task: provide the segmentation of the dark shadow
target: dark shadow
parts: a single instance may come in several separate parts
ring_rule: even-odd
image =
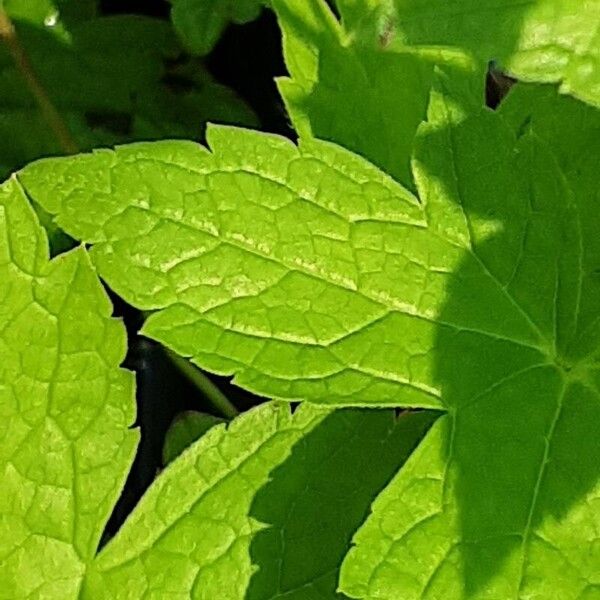
[[[141,320],[140,314],[111,293],[116,315],[123,318],[128,330],[128,353],[123,366],[136,373],[136,388],[137,418],[132,427],[139,427],[141,435],[135,458],[128,475],[125,485],[108,521],[100,545],[100,549],[116,533],[155,478],[162,467],[162,451],[166,432],[175,415],[186,410],[201,408],[202,400],[197,389],[167,360],[159,344],[141,337],[137,333]]]
[[[166,0],[100,0],[100,9],[103,14],[129,14],[133,13],[156,17],[168,18],[170,11],[170,3]]]
[[[460,202],[471,233],[473,252],[466,251],[447,288],[447,299],[439,320],[456,326],[439,326],[436,338],[435,372],[453,423],[453,432],[445,446],[452,476],[445,487],[451,504],[457,504],[461,543],[446,558],[462,564],[466,598],[480,597],[484,590],[489,597],[515,597],[527,574],[528,553],[548,551],[542,546],[553,543],[533,535],[537,526],[551,518],[558,522],[597,484],[600,474],[600,405],[597,394],[571,374],[578,366],[569,360],[567,348],[574,341],[569,326],[577,309],[577,254],[576,219],[545,143],[538,140],[527,125],[510,130],[500,116],[487,111],[457,126],[432,132],[420,143],[422,164],[450,197]],[[488,316],[471,314],[465,299],[484,307]],[[453,215],[447,212],[435,227],[451,230]],[[493,579],[505,567],[510,574],[504,582]],[[496,222],[497,226],[484,232],[481,222]],[[435,154],[439,157],[435,163],[428,159]]]
[[[509,77],[500,70],[491,62],[489,63],[486,78],[485,92],[486,104],[489,108],[496,109],[509,92],[510,90],[517,81],[513,78]]]
[[[288,459],[272,472],[271,479],[257,494],[250,509],[251,517],[268,526],[253,537],[250,548],[252,563],[258,567],[251,580],[245,599],[249,600],[323,598],[345,598],[337,593],[338,569],[349,547],[352,536],[368,515],[371,503],[394,476],[437,417],[437,413],[431,411],[396,416],[392,410],[342,409],[332,413],[295,445]]]
[[[76,147],[81,151],[135,141],[168,138],[202,139],[207,121],[253,127],[257,126],[257,119],[245,102],[211,76],[202,62],[183,53],[168,22],[146,16],[121,14],[107,16],[75,24],[70,27],[71,42],[62,39],[49,29],[15,20],[15,25],[20,42],[26,53],[30,69],[58,112]],[[0,43],[0,138],[11,142],[0,145],[0,178],[36,159],[64,154],[65,150],[57,140],[54,132],[41,114],[35,99],[4,45]]]
[[[230,24],[226,29],[215,47],[207,58],[206,65],[215,78],[235,91],[250,105],[258,117],[262,130],[292,138],[296,135],[291,127],[275,83],[275,78],[285,73],[281,44],[281,35],[274,14],[265,9],[257,20],[242,25]]]

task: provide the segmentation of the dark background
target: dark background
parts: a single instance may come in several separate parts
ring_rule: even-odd
[[[274,77],[284,75],[286,72],[282,56],[280,35],[276,20],[272,12],[265,10],[259,20],[243,25],[232,25],[228,27],[221,39],[206,60],[206,64],[209,70],[218,81],[232,88],[253,108],[261,123],[262,129],[276,133],[287,135],[291,132],[274,83]],[[170,4],[167,0],[100,0],[102,14],[132,13],[150,16],[169,20]]]

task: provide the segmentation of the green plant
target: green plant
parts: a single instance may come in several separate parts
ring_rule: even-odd
[[[40,160],[18,171],[0,189],[1,248],[0,487],[0,598],[230,598],[527,599],[591,600],[600,596],[600,202],[597,167],[600,156],[600,4],[544,0],[523,4],[497,2],[493,13],[476,2],[337,0],[341,22],[323,0],[274,0],[290,76],[277,82],[300,140],[223,125],[207,127],[206,145],[178,140],[137,143],[75,156]],[[162,471],[120,531],[97,553],[101,533],[130,467],[136,444],[132,376],[119,367],[125,352],[124,328],[113,318],[98,276],[124,300],[147,314],[142,333],[205,371],[231,377],[237,385],[271,400],[224,424],[201,424],[197,440]],[[484,107],[484,81],[490,59],[519,79],[496,111]],[[63,232],[86,245],[49,260],[46,237],[31,204]]]

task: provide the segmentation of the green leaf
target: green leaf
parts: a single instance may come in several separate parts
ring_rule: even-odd
[[[596,187],[574,188],[536,126],[512,127],[503,116],[487,111],[465,120],[456,120],[441,76],[432,95],[427,122],[419,129],[413,167],[422,203],[372,165],[333,144],[304,139],[298,147],[277,137],[230,128],[212,128],[208,134],[211,152],[191,143],[141,144],[68,159],[41,161],[19,175],[29,193],[74,237],[93,244],[93,262],[109,285],[135,306],[154,311],[143,331],[207,369],[234,376],[239,385],[269,396],[331,404],[396,405],[444,408],[449,413],[426,438],[413,461],[381,496],[345,564],[340,589],[350,596],[387,598],[546,597],[556,588],[561,598],[578,598],[600,567],[596,535],[600,494],[596,458],[600,453],[600,358],[598,328],[600,293],[598,275]]]
[[[11,18],[21,22],[26,22],[32,25],[45,28],[48,33],[52,33],[62,40],[69,40],[68,26],[74,23],[87,20],[97,16],[97,0],[2,0],[2,5]]]
[[[0,412],[0,597],[5,598],[76,598],[88,563],[93,557],[105,524],[122,487],[137,444],[138,432],[128,429],[135,417],[132,374],[118,368],[125,355],[125,333],[123,325],[110,317],[111,307],[82,247],[48,262],[47,240],[19,184],[13,178],[0,187]]]
[[[572,133],[566,146],[536,114],[537,103],[517,104],[528,117],[515,120],[516,148],[528,172],[529,186],[511,201],[513,185],[507,172],[496,178],[504,146],[494,134],[504,129],[489,116],[482,121],[478,137],[490,146],[486,157],[465,126],[443,130],[436,124],[423,126],[415,162],[426,201],[432,213],[442,198],[455,197],[461,210],[440,212],[437,225],[448,234],[468,233],[478,255],[530,317],[541,326],[544,312],[553,347],[546,362],[529,366],[524,362],[504,376],[497,372],[489,381],[480,371],[508,361],[509,348],[493,350],[490,344],[465,337],[451,342],[440,331],[438,347],[452,349],[462,362],[445,364],[440,355],[437,360],[445,400],[454,405],[448,417],[439,421],[411,460],[375,503],[371,516],[355,537],[356,547],[349,553],[342,570],[341,589],[351,597],[404,598],[569,598],[594,597],[600,560],[596,532],[599,522],[600,485],[598,480],[600,367],[598,319],[600,304],[600,282],[594,273],[600,264],[598,248],[598,196],[591,170],[580,179],[565,178],[547,147],[576,150],[584,156],[597,156],[597,146],[560,105],[570,106],[575,114],[593,116],[591,110],[571,100],[558,100],[552,91],[552,101],[539,112]],[[494,236],[478,241],[478,214],[498,220],[503,226]],[[461,156],[477,156],[478,171],[469,173]],[[456,273],[456,286],[464,283],[463,268]],[[427,559],[414,568],[415,555]],[[455,304],[450,291],[446,312]],[[427,181],[436,173],[435,186]],[[479,187],[479,197],[470,196]],[[512,181],[520,175],[516,167]]]
[[[262,7],[268,0],[170,0],[172,4],[171,18],[176,29],[184,43],[191,52],[200,55],[204,55],[210,52],[220,37],[226,26],[231,22],[241,24],[251,21],[258,17]]]
[[[3,0],[0,3],[0,9],[4,9],[11,19],[27,23],[31,25],[44,28],[50,35],[56,35],[58,39],[64,40],[68,40],[68,33],[62,21],[60,12],[55,1],[51,0]]]
[[[224,422],[224,419],[208,414],[195,411],[188,411],[178,415],[171,424],[166,434],[163,449],[163,465],[170,463],[195,441],[199,439],[210,430],[214,426]]]
[[[0,290],[3,300],[0,311],[0,410],[2,415],[0,461],[0,594],[3,598],[89,599],[164,597],[178,592],[190,598],[242,598],[247,591],[260,598],[276,580],[284,591],[302,582],[296,597],[313,588],[324,595],[334,595],[339,567],[352,533],[364,518],[370,502],[402,463],[436,415],[423,413],[395,418],[393,411],[325,410],[304,406],[292,416],[288,407],[270,403],[253,410],[226,426],[216,425],[160,475],[117,536],[96,556],[96,551],[104,525],[123,485],[140,435],[128,427],[134,419],[133,377],[118,366],[125,354],[124,326],[110,317],[110,305],[82,247],[48,262],[46,238],[19,184],[13,179],[0,187]],[[322,537],[298,538],[297,532],[318,515]],[[305,560],[305,552],[313,551],[314,560]],[[339,505],[339,490],[348,494]],[[353,489],[360,476],[360,490]]]
[[[515,2],[511,0],[497,0],[491,4],[475,0],[393,0],[381,3],[377,29],[363,25],[361,34],[375,44],[381,35],[385,34],[389,40],[389,48],[405,51],[406,46],[436,45],[462,49],[470,52],[484,63],[495,59],[510,73],[522,80],[560,84],[560,90],[600,107],[600,0],[534,0],[527,2]]]
[[[351,27],[360,13],[364,21],[373,22],[374,13],[359,2],[344,2],[342,6],[343,25],[337,21],[324,0],[276,0],[272,5],[277,14],[283,37],[285,58],[290,77],[278,79],[278,86],[296,130],[301,138],[317,137],[338,143],[368,159],[408,187],[414,187],[410,167],[410,159],[414,138],[418,125],[425,118],[434,63],[444,63],[453,73],[457,83],[464,79],[465,104],[480,106],[483,99],[482,78],[473,77],[472,64],[456,54],[422,50],[399,53],[384,52],[381,44],[376,46],[366,45],[353,34]]]
[[[252,516],[252,504],[257,491],[267,483],[270,471],[286,459],[295,443],[317,426],[327,417],[327,411],[307,410],[292,416],[288,407],[271,404],[266,404],[235,419],[226,430],[225,425],[217,425],[161,473],[117,535],[100,553],[84,584],[82,597],[96,600],[126,598],[142,598],[153,592],[196,598],[243,598],[253,571],[250,547],[252,540],[264,526]]]
[[[597,164],[600,153],[600,111],[569,98],[557,96],[555,90],[549,87],[517,85],[501,107],[501,113],[517,133],[532,127],[546,146],[552,149],[573,193],[579,216],[583,246],[581,254],[581,301],[578,308],[577,331],[577,346],[574,342],[568,351],[578,358],[594,351],[600,337],[600,320],[598,316],[600,303],[600,220]]]
[[[252,578],[245,599],[250,600],[283,597],[295,600],[318,598],[344,598],[341,593],[336,594],[340,562],[349,546],[351,535],[363,521],[376,490],[383,488],[409,455],[433,422],[436,413],[425,412],[400,415],[396,420],[390,411],[350,410],[341,409],[332,413],[325,422],[295,446],[289,459],[274,471],[269,482],[256,496],[252,513],[258,520],[272,525],[256,535],[250,551],[259,568]]]
[[[140,139],[171,137],[202,138],[207,120],[255,125],[256,120],[250,109],[228,89],[216,83],[201,65],[195,62],[168,67],[166,62],[177,57],[181,51],[169,25],[159,20],[125,15],[85,20],[72,23],[61,40],[40,23],[18,20],[16,14],[15,23],[20,42],[26,51],[36,76],[48,97],[57,109],[79,148],[83,149]],[[40,113],[36,102],[12,58],[2,45],[0,49],[0,139],[11,141],[0,145],[0,177],[40,156],[64,153],[53,132]]]
[[[0,187],[0,281],[2,285],[0,403],[3,424],[0,451],[0,594],[6,598],[144,598],[151,591],[161,596],[181,592],[192,598],[243,598],[245,590],[261,598],[277,579],[283,591],[302,582],[296,597],[313,588],[326,595],[334,595],[338,569],[352,533],[364,517],[370,502],[401,464],[436,415],[424,413],[395,418],[393,411],[325,410],[303,406],[292,416],[288,407],[270,403],[253,410],[229,424],[214,427],[161,474],[117,536],[96,557],[96,550],[104,525],[121,488],[140,436],[128,427],[134,418],[132,375],[118,368],[125,352],[124,326],[110,317],[109,302],[81,247],[48,263],[45,235],[15,179]],[[318,515],[323,536],[299,540],[296,533]],[[360,490],[353,489],[358,476],[362,478]],[[306,561],[305,552],[312,551],[315,559]],[[341,505],[338,493],[348,490]]]
[[[426,370],[398,378],[384,348],[375,349],[383,334],[406,366],[412,361],[410,347],[426,350],[434,328],[428,317],[442,300],[413,290],[413,277],[429,278],[424,262],[437,249],[423,246],[427,234],[422,209],[410,193],[360,158],[328,143],[304,141],[299,149],[283,138],[226,127],[211,127],[208,135],[213,155],[197,144],[178,142],[135,145],[57,161],[41,162],[25,170],[21,177],[32,197],[53,215],[59,213],[56,224],[75,237],[96,244],[91,254],[102,276],[125,300],[145,310],[161,309],[148,319],[143,332],[210,371],[235,375],[238,384],[265,395],[339,404],[396,405],[399,393],[413,406],[440,408],[439,390],[432,386]],[[436,246],[442,260],[458,260],[462,251],[441,241]],[[397,252],[404,243],[415,248],[410,260]],[[440,287],[449,274],[441,271],[430,282]],[[402,323],[413,329],[407,348]],[[412,262],[410,275],[399,275]],[[385,238],[391,246],[382,252]]]
[[[145,597],[150,594],[168,594],[197,599],[271,598],[281,595],[292,598],[335,597],[338,568],[353,531],[362,520],[372,498],[411,451],[414,444],[431,423],[433,415],[424,413],[395,419],[392,411],[343,410],[332,412],[304,405],[292,416],[287,406],[270,403],[243,414],[228,426],[218,424],[169,466],[158,478],[115,538],[101,551],[84,584],[82,597],[96,600]],[[308,524],[319,523],[320,536],[306,535]],[[357,477],[362,479],[360,488],[356,488]]]

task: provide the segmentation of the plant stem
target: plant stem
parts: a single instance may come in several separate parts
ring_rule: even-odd
[[[203,393],[213,406],[224,416],[228,419],[234,419],[239,413],[237,409],[213,382],[198,368],[188,360],[165,348],[165,353],[175,366]]]
[[[45,120],[57,139],[62,151],[68,154],[78,153],[78,147],[67,126],[46,92],[36,75],[32,65],[18,37],[12,21],[0,4],[0,38],[5,44],[28,88],[34,97]]]

